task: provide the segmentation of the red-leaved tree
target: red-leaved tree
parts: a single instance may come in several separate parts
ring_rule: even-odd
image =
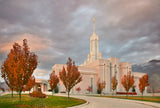
[[[148,79],[148,74],[143,75],[145,76],[141,76],[143,77],[139,79],[139,89],[142,94],[142,98],[143,97],[143,93],[145,89],[146,86],[149,86]]]
[[[24,86],[23,90],[25,91],[29,91],[30,94],[30,91],[34,86],[36,84],[34,75],[32,75],[28,81],[28,83]]]
[[[79,87],[75,89],[77,90],[75,91],[78,91],[78,94],[81,90],[81,88]]]
[[[114,90],[116,90],[118,82],[115,76],[113,77],[112,78],[112,87],[113,93],[114,95]]]
[[[36,68],[38,63],[37,62],[37,56],[32,52],[30,52],[27,44],[27,40],[25,38],[23,41],[23,46],[21,46],[17,43],[14,44],[12,49],[10,51],[6,59],[2,65],[1,67],[2,77],[5,81],[8,86],[12,89],[15,89],[19,94],[19,101],[21,104],[21,93],[23,89],[24,85],[26,85],[27,84],[29,79],[33,73]]]
[[[126,74],[128,75],[124,75],[121,80],[121,82],[127,93],[127,97],[128,96],[128,92],[131,87],[133,86],[134,82],[134,76],[130,74]]]
[[[88,86],[88,88],[86,90],[90,93],[92,90],[91,86]]]
[[[63,66],[63,68],[61,72],[59,72],[60,81],[61,80],[62,81],[65,87],[67,92],[68,92],[68,97],[69,99],[69,94],[71,89],[77,84],[82,81],[82,77],[79,71],[78,72],[78,68],[75,64],[75,62],[72,63],[72,60],[69,56],[67,63],[66,62],[67,68],[66,70]]]
[[[56,89],[57,85],[59,82],[59,77],[58,79],[57,74],[56,76],[54,70],[50,75],[50,79],[48,80],[50,87],[52,91],[52,95],[53,95],[53,91]]]
[[[102,91],[105,87],[105,82],[100,82],[100,80],[98,78],[97,85],[97,93],[100,94],[101,94]]]

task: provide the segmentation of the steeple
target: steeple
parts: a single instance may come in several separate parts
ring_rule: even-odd
[[[101,53],[99,51],[99,38],[97,34],[96,36],[95,29],[95,18],[93,18],[93,33],[90,38],[90,54],[88,54],[88,60],[84,63],[87,64],[92,63],[94,61],[101,58]]]

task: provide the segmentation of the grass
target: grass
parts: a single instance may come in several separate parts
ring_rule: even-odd
[[[15,108],[19,107],[28,108],[62,108],[78,105],[85,103],[86,101],[79,99],[74,98],[70,98],[68,99],[67,97],[55,96],[46,96],[49,97],[44,99],[42,98],[35,98],[31,97],[28,95],[22,95],[22,101],[20,106],[19,104],[19,100],[18,95],[14,95],[14,98],[11,98],[11,95],[3,95],[5,96],[0,96],[0,108]]]
[[[101,95],[97,97],[102,97],[113,98],[126,99],[135,100],[144,101],[153,102],[160,103],[160,96],[142,96],[144,97],[140,96],[127,96],[129,97],[125,96],[105,96]]]

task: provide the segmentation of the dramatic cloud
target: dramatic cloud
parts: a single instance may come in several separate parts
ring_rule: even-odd
[[[40,73],[35,75],[37,76],[46,75],[47,77],[51,71],[54,64],[66,63],[68,56],[75,60],[77,64],[82,64],[87,58],[89,51],[89,41],[92,34],[92,18],[95,17],[96,19],[96,32],[99,36],[99,48],[103,58],[114,57],[119,57],[121,61],[131,62],[133,64],[139,64],[154,59],[160,59],[160,13],[160,0],[92,0],[77,0],[79,1],[71,0],[0,0],[0,64],[4,61],[14,42],[21,44],[23,39],[26,38],[30,47],[31,51],[35,52],[38,56],[39,63],[38,68],[35,73]]]

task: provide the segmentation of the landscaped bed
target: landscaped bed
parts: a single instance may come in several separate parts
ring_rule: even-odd
[[[18,95],[14,95],[13,99],[12,97],[11,99],[11,95],[6,95],[4,96],[0,96],[0,108],[14,108],[18,107],[29,108],[62,108],[78,105],[85,103],[86,101],[80,99],[70,98],[68,99],[67,97],[55,96],[47,96],[47,98],[37,98],[31,97],[28,95],[22,95],[22,100],[20,106],[19,104],[19,100]]]

